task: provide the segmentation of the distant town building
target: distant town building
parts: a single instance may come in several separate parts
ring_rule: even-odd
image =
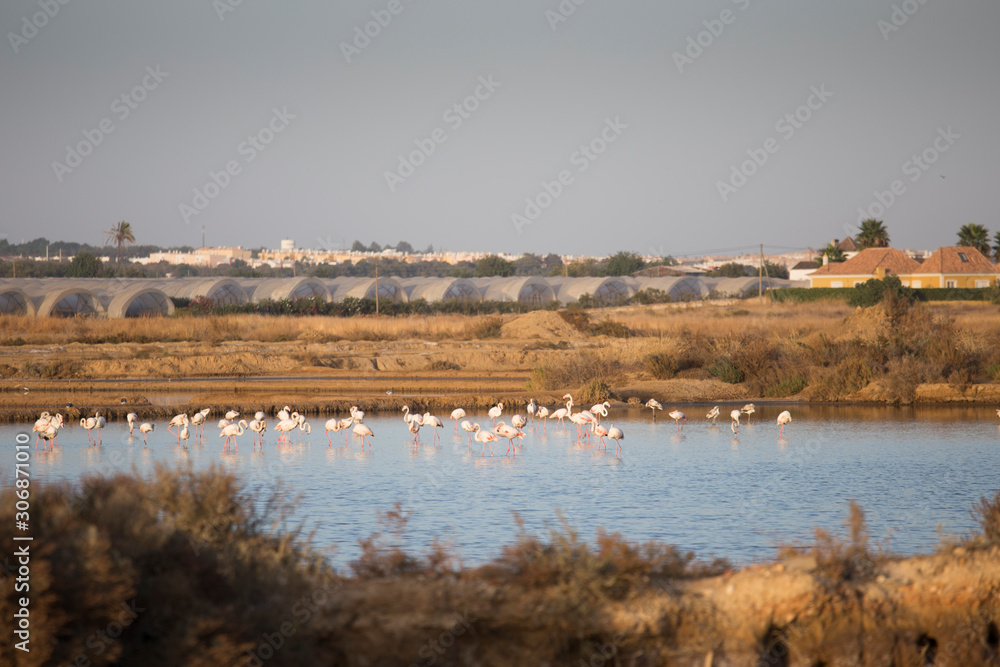
[[[871,248],[861,251],[847,261],[838,263],[826,263],[808,275],[811,287],[853,287],[872,278],[882,279],[889,275],[896,275],[905,286],[916,288],[985,288],[1000,277],[1000,272],[996,265],[974,248],[966,247],[941,247],[925,260],[919,262],[900,250],[889,248]]]
[[[192,266],[212,268],[221,265],[229,265],[235,260],[251,261],[252,252],[239,247],[228,247],[212,248],[202,247],[190,253],[170,252],[152,253],[146,258],[141,258],[134,260],[136,263],[145,264],[165,262],[174,265],[186,264]]]

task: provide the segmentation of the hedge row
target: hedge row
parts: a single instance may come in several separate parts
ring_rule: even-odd
[[[776,289],[769,292],[773,301],[778,302],[794,302],[841,301],[850,302],[852,294],[859,288],[798,288]],[[987,301],[997,302],[998,297],[996,288],[920,288],[911,290],[917,301]]]

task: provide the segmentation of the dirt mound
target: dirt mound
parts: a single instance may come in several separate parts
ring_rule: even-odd
[[[501,331],[503,338],[524,339],[533,339],[537,338],[548,339],[552,338],[563,339],[579,337],[579,332],[573,327],[567,323],[556,313],[549,311],[536,311],[521,315],[503,325]]]
[[[856,312],[846,318],[838,331],[839,337],[846,338],[858,337],[864,340],[872,341],[890,334],[892,325],[890,318],[883,306],[881,304],[868,308],[858,308]]]

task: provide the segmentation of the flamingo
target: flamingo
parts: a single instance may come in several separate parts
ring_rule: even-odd
[[[516,413],[511,419],[512,426],[518,429],[522,429],[527,423],[527,419],[520,415]]]
[[[217,426],[220,430],[228,426],[232,423],[230,420],[224,418],[219,420]]]
[[[290,418],[279,421],[279,422],[274,428],[275,431],[279,433],[278,442],[280,443],[282,439],[282,434],[284,434],[290,444],[290,432],[299,427],[298,421]]]
[[[412,421],[416,421],[419,425],[423,425],[423,418],[421,414],[417,413],[410,413],[410,409],[407,405],[403,405],[402,411],[404,414],[404,421],[408,426]]]
[[[474,425],[475,437],[477,442],[483,443],[482,456],[485,456],[486,443],[489,443],[491,455],[491,458],[493,455],[492,445],[491,443],[498,440],[498,438],[494,433],[487,431],[482,431],[481,427],[478,423]]]
[[[256,411],[254,417],[255,421],[256,420],[261,422],[266,420],[266,415],[264,411]]]
[[[179,443],[181,440],[185,441],[184,446],[186,450],[187,447],[186,442],[189,438],[189,433],[188,426],[184,425],[179,434]]]
[[[414,446],[419,442],[419,432],[421,425],[421,423],[415,419],[410,419],[407,423],[408,430],[414,436],[411,440]]]
[[[711,419],[713,426],[716,424],[716,421],[720,414],[719,406],[715,406],[706,414],[706,419]]]
[[[668,416],[675,420],[675,422],[677,425],[677,431],[679,434],[681,427],[680,423],[682,420],[686,422],[686,417],[684,413],[677,410],[675,410],[668,413]]]
[[[203,433],[206,417],[207,416],[200,411],[193,414],[190,419],[190,423],[196,427],[200,427]]]
[[[502,415],[503,407],[503,402],[497,402],[499,403],[488,411],[488,416],[492,417],[493,424],[496,425],[496,420]]]
[[[35,447],[37,448],[38,440],[43,438],[42,434],[49,426],[52,420],[51,414],[47,411],[41,413],[39,420],[38,418],[35,423],[32,430],[37,433]]]
[[[352,430],[356,436],[361,436],[363,441],[362,449],[364,448],[364,444],[367,438],[371,438],[375,435],[370,428],[362,423],[355,424]],[[371,451],[371,444],[369,441],[369,448]]]
[[[311,435],[311,425],[306,422],[305,414],[298,414],[296,420],[298,428],[297,441],[301,441],[301,434],[303,431],[307,433],[307,435]]]
[[[154,431],[154,424],[147,422],[143,422],[139,427],[140,432],[143,434],[144,440],[144,446],[148,445],[147,444],[147,434]]]
[[[241,414],[237,411],[233,410],[230,410],[226,413],[225,417],[226,419],[231,421],[231,422],[236,419],[235,418],[239,416]]]
[[[359,410],[355,405],[350,408],[350,413],[354,422],[359,423],[363,422],[365,416],[364,412]]]
[[[461,428],[469,434],[469,440],[470,446],[472,441],[472,434],[475,430],[475,428],[471,422],[467,420],[463,420],[461,423]]]
[[[276,415],[279,421],[284,421],[290,419],[290,413],[291,407],[286,405],[284,408],[278,411],[277,415]]]
[[[604,440],[604,437],[609,434],[609,430],[603,426],[598,423],[594,423],[592,426],[592,432],[598,436],[600,444],[604,444],[606,451],[606,444]]]
[[[90,418],[81,418],[80,423],[81,426],[88,431],[88,443],[92,443],[93,441],[91,433],[93,429],[97,428],[97,420],[92,417]]]
[[[644,406],[651,409],[653,416],[653,420],[655,423],[655,411],[664,409],[660,403],[654,399],[649,399]]]
[[[443,423],[439,419],[427,412],[423,415],[421,424],[424,426],[432,427],[433,431],[434,437],[440,441],[440,436],[436,433],[437,428],[443,428]]]
[[[532,398],[526,408],[527,414],[530,421],[534,422],[535,416],[538,409],[538,406],[534,398]]]
[[[258,439],[262,448],[263,444],[263,439],[267,426],[266,421],[261,419],[255,419],[249,422],[248,427],[250,430],[254,432],[254,446],[255,450]]]
[[[223,448],[224,452],[227,446],[231,441],[238,452],[238,445],[236,442],[235,438],[244,434],[245,430],[248,425],[246,420],[240,420],[238,423],[230,424],[221,430],[219,437],[225,438]]]
[[[136,422],[138,418],[137,414],[133,412],[129,412],[126,417],[129,427],[129,431],[130,435],[133,433]]]
[[[558,424],[564,425],[564,419],[568,418],[571,414],[572,407],[573,403],[572,398],[569,394],[563,396],[564,399],[567,399],[566,408],[561,408],[552,412],[549,418],[556,418]]]
[[[340,427],[343,432],[342,434],[345,444],[346,442],[346,435],[347,431],[354,423],[353,417],[349,417],[340,420]]]
[[[517,429],[507,425],[505,422],[501,421],[497,425],[494,430],[496,434],[507,439],[509,443],[508,449],[506,455],[510,454],[512,447],[514,450],[514,454],[516,457],[516,448],[512,445],[513,438],[524,438],[524,433]]]
[[[776,424],[780,426],[779,435],[784,436],[784,426],[792,421],[791,413],[787,410],[780,413],[777,418]]]
[[[537,410],[535,426],[537,429],[537,421],[542,419],[543,427],[543,431],[547,430],[547,423],[546,418],[550,415],[548,408],[544,406],[540,406]]]
[[[338,432],[345,428],[342,424],[342,421],[336,418],[332,418],[327,420],[325,424],[325,430],[328,436],[328,440],[329,444],[328,447],[332,445],[332,439],[330,435],[331,432]]]
[[[455,422],[455,429],[456,434],[459,426],[459,420],[464,419],[467,415],[466,411],[461,408],[457,408],[451,412],[451,417]]]
[[[616,454],[620,454],[621,450],[621,446],[620,441],[624,439],[624,435],[622,431],[618,428],[612,425],[608,429],[607,436],[615,440],[616,442]]]
[[[750,416],[755,412],[755,408],[754,404],[750,403],[744,406],[741,410],[742,413],[747,415],[748,419],[748,426],[750,423]]]
[[[172,418],[167,427],[167,431],[178,436],[178,445],[180,443],[179,430],[176,434],[172,431],[172,427],[189,426],[190,420],[186,413],[181,413]],[[220,427],[221,429],[221,422]]]
[[[53,421],[46,424],[39,429],[39,437],[45,441],[46,445],[45,447],[46,451],[50,450],[57,436],[57,431],[60,426]]]
[[[730,414],[731,418],[731,429],[734,434],[736,434],[738,430],[740,423],[741,415],[741,411],[737,409],[733,409]]]
[[[607,417],[610,404],[607,400],[602,403],[592,406],[590,412],[595,415],[599,416],[597,421],[600,422],[599,417]]]

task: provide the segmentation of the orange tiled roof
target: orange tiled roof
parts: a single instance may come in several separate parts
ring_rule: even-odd
[[[982,255],[977,249],[969,247],[941,247],[921,264],[918,273],[939,274],[988,274],[1000,273],[995,265],[987,258]]]
[[[837,275],[874,275],[877,269],[884,268],[888,273],[899,274],[922,272],[921,265],[897,249],[889,248],[869,248],[860,252],[852,258],[844,262],[830,263],[813,272],[808,276]]]

